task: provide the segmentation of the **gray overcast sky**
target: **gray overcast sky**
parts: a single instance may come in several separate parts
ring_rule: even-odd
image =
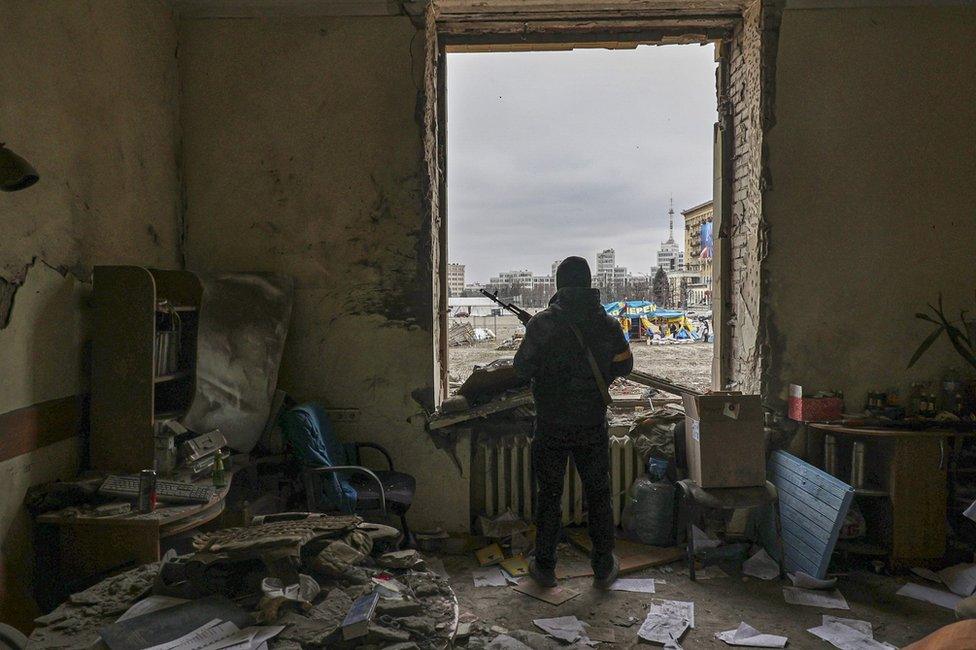
[[[667,238],[668,195],[674,196],[676,239],[682,240],[680,211],[712,197],[712,127],[716,119],[715,70],[712,45],[639,46],[636,50],[577,50],[566,52],[497,53],[455,53],[447,55],[449,260],[466,264],[466,280],[483,282],[500,271],[527,268],[538,274],[548,274],[552,261],[574,254],[586,257],[593,266],[597,251],[614,247],[618,263],[634,273],[648,273],[660,242]]]

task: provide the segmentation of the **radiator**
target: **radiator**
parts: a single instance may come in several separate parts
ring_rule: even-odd
[[[475,515],[482,514],[492,517],[509,510],[525,520],[533,520],[534,499],[529,439],[522,437],[489,443],[479,443],[480,448],[475,450],[472,486],[483,486],[483,494],[473,494],[472,504]],[[619,525],[627,491],[635,478],[642,471],[640,458],[630,437],[623,436],[610,436],[610,471],[614,524]],[[564,525],[585,523],[586,515],[581,481],[570,458],[565,476],[562,503],[562,520]]]

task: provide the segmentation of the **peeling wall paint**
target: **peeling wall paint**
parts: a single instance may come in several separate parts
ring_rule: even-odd
[[[0,140],[36,166],[41,182],[23,191],[0,195],[0,413],[88,391],[87,357],[89,280],[92,266],[101,263],[129,263],[171,267],[178,263],[176,214],[178,181],[175,159],[176,129],[176,23],[168,3],[158,0],[128,0],[108,3],[97,0],[33,0],[29,2],[3,1],[0,24]],[[26,628],[34,615],[29,594],[29,529],[21,506],[27,486],[57,477],[68,478],[78,470],[77,441],[65,441],[6,461],[0,471],[5,482],[0,494],[0,619]]]
[[[441,526],[459,531],[468,527],[468,487],[445,452],[437,451],[416,415],[421,410],[410,395],[416,388],[429,390],[435,378],[432,283],[432,226],[424,181],[424,35],[405,17],[185,20],[180,24],[181,105],[188,264],[191,271],[254,270],[285,272],[296,278],[295,306],[278,384],[299,400],[317,400],[328,406],[360,408],[360,421],[338,426],[343,438],[374,441],[389,446],[398,464],[417,476],[418,486],[411,518],[417,526]],[[458,454],[467,465],[468,455],[463,447]]]
[[[770,327],[764,388],[771,401],[781,400],[790,381],[815,389],[843,389],[849,411],[862,409],[868,389],[898,388],[905,392],[913,381],[938,379],[952,366],[965,371],[965,365],[945,341],[936,344],[919,365],[906,372],[909,357],[930,328],[912,316],[941,292],[952,309],[974,309],[976,226],[976,54],[972,48],[976,11],[972,7],[880,8],[784,11],[777,63],[776,124],[766,135],[773,186],[763,197],[770,237],[764,305]]]

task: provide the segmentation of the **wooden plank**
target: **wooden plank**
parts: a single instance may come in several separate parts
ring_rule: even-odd
[[[800,497],[806,497],[814,499],[818,503],[830,510],[835,510],[841,503],[843,499],[814,484],[805,481],[795,474],[787,474],[779,477],[778,486]]]
[[[770,460],[774,462],[823,486],[830,489],[837,494],[843,496],[851,487],[839,479],[816,468],[809,464],[791,456],[787,458],[788,454],[784,455],[774,455]]]
[[[89,399],[87,393],[46,401],[5,413],[0,414],[0,462],[19,456],[72,437],[83,437],[88,435]]]
[[[821,562],[818,551],[809,546],[804,544],[803,540],[791,534],[788,530],[784,530],[783,534],[784,554],[784,563],[791,571],[799,570],[811,575],[817,575]]]
[[[793,507],[807,516],[811,518],[818,517],[822,517],[821,523],[826,522],[825,525],[829,531],[832,526],[836,508],[832,508],[825,504],[816,500],[816,497],[807,492],[796,489],[794,485],[781,477],[777,477],[773,482],[777,485],[777,489],[781,491],[788,499],[792,499],[794,503]]]
[[[835,486],[823,483],[812,473],[821,471],[811,466],[801,472],[794,471],[790,466],[780,464],[780,478],[798,491],[805,493],[833,508],[838,507],[846,494],[846,490],[841,491]]]
[[[802,512],[783,502],[780,509],[784,520],[788,518],[802,528],[807,536],[818,540],[824,543],[829,542],[830,533],[830,529],[825,529],[812,520],[804,516]]]
[[[782,522],[782,535],[786,568],[790,570],[800,570],[820,578],[825,577],[831,556],[843,521],[854,495],[854,489],[833,477],[789,454],[780,450],[773,453],[768,465],[774,483],[780,491],[779,509]],[[843,495],[837,495],[843,489]]]

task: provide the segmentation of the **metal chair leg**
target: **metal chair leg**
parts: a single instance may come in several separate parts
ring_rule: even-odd
[[[689,570],[689,576],[691,581],[696,581],[695,566],[694,547],[693,523],[695,520],[694,514],[695,510],[689,502],[688,515],[688,520],[686,525],[687,545],[687,551]]]
[[[403,537],[400,547],[407,549],[416,547],[416,541],[406,521],[405,515],[401,515],[400,518],[402,527]]]
[[[782,531],[781,517],[777,499],[771,503],[774,510],[774,515],[776,538],[779,548],[778,556],[780,573],[780,579],[785,579],[785,570],[784,566],[785,562],[785,552]]]

